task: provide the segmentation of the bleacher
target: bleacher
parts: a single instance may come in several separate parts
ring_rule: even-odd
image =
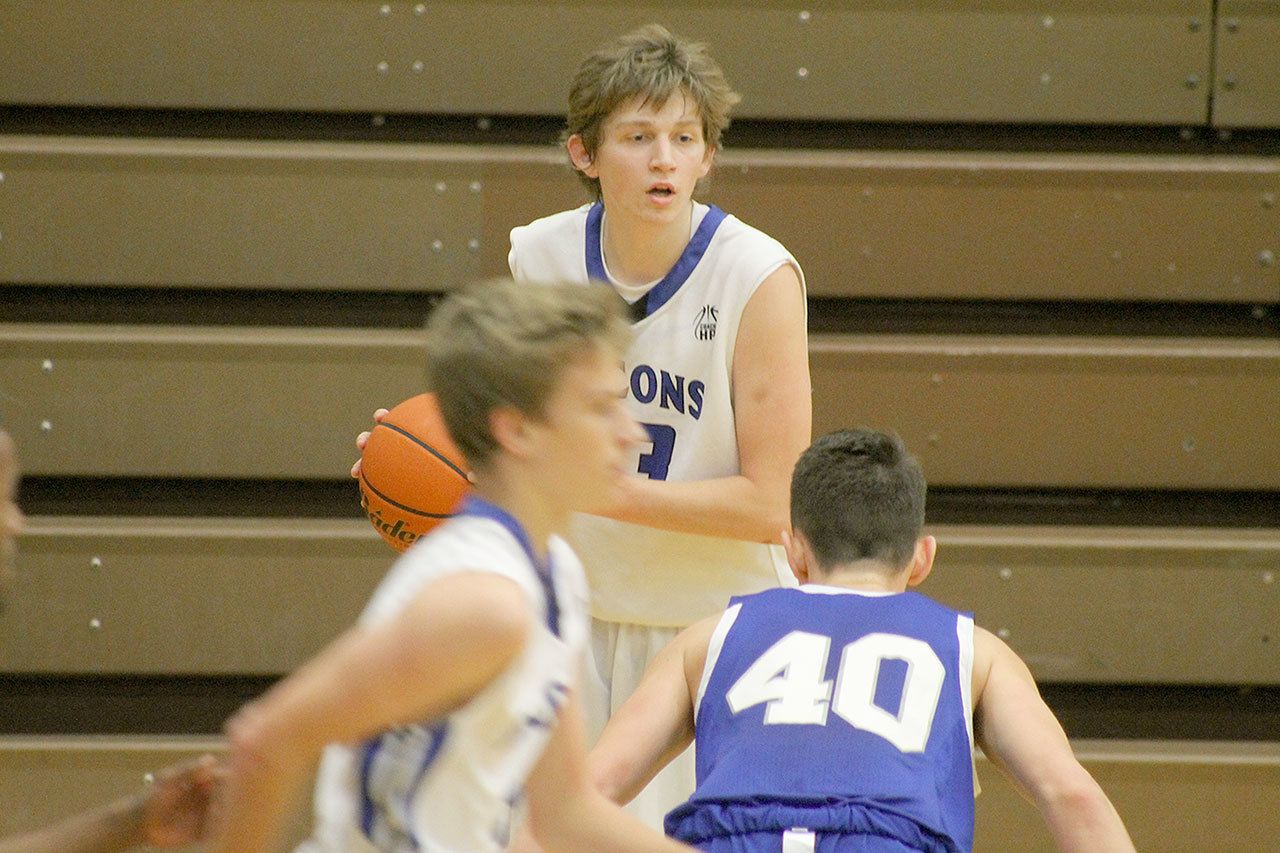
[[[779,238],[800,259],[808,280],[815,433],[861,424],[896,430],[924,463],[940,556],[925,591],[973,613],[1026,658],[1082,755],[1145,850],[1265,850],[1280,832],[1280,244],[1280,1],[1236,0],[704,3],[297,0],[7,0],[0,8],[0,417],[18,444],[29,530],[20,542],[19,579],[0,613],[0,834],[38,824],[139,784],[145,771],[218,744],[220,720],[349,625],[393,556],[359,513],[352,440],[374,410],[421,390],[422,322],[439,294],[478,277],[505,273],[509,228],[586,201],[556,141],[570,70],[596,43],[650,20],[708,43],[743,99],[702,198]],[[983,760],[977,850],[1049,850],[1036,813]]]

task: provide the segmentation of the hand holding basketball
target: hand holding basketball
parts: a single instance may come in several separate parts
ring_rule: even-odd
[[[372,432],[371,430],[359,433],[356,438],[355,443],[358,450],[363,451]],[[380,408],[374,411],[373,418],[375,425],[383,420],[390,411],[384,408]],[[351,468],[351,477],[359,479],[363,460],[358,458]]]
[[[420,537],[455,513],[457,505],[470,487],[465,459],[450,438],[433,394],[422,394],[402,402],[389,411],[377,410],[374,429],[356,439],[363,452],[352,473],[359,478],[362,507],[382,538],[398,551],[403,551]]]

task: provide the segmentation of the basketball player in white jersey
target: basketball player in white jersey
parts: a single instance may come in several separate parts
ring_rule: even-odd
[[[586,634],[586,590],[580,564],[560,536],[572,511],[589,510],[613,498],[640,430],[621,405],[623,375],[617,364],[628,333],[615,295],[569,285],[529,288],[507,280],[453,294],[435,310],[428,331],[428,377],[452,436],[473,467],[474,490],[457,516],[423,538],[401,557],[373,597],[358,625],[230,720],[231,771],[225,828],[212,849],[231,852],[271,849],[291,799],[324,750],[316,796],[317,830],[303,849],[331,853],[420,850],[426,853],[490,853],[505,849],[514,804],[527,793],[529,827],[542,845],[551,850],[657,851],[686,849],[644,826],[595,792],[587,781],[577,688]]]
[[[729,596],[793,583],[776,538],[787,520],[787,489],[792,465],[811,438],[811,395],[807,356],[804,278],[796,259],[777,241],[719,209],[694,201],[695,187],[709,172],[736,96],[703,46],[683,41],[652,24],[602,47],[584,61],[572,81],[566,134],[569,157],[597,201],[512,230],[509,262],[513,276],[521,282],[572,281],[614,289],[631,305],[634,337],[626,354],[627,408],[648,432],[648,440],[632,455],[632,476],[606,516],[575,516],[570,539],[582,557],[592,592],[592,647],[597,684],[588,714],[595,733],[634,688],[649,661],[681,628],[722,607]],[[654,825],[693,789],[693,762],[688,754],[634,802],[633,811]]]
[[[685,630],[654,662],[639,688],[611,720],[591,756],[592,774],[604,792],[623,802],[692,737],[697,743],[698,782],[694,796],[667,817],[668,833],[709,853],[892,853],[972,850],[974,827],[973,741],[1040,810],[1060,849],[1093,853],[1134,850],[1124,825],[1106,795],[1073,755],[1070,745],[1023,662],[1000,639],[973,624],[972,615],[952,610],[907,589],[923,581],[932,568],[937,542],[922,533],[926,489],[921,469],[897,439],[866,429],[836,432],[816,440],[796,465],[791,495],[792,531],[786,541],[788,558],[801,586],[733,598],[728,609]]]

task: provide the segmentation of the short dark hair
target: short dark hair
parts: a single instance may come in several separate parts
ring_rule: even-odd
[[[862,559],[875,559],[898,569],[909,564],[923,528],[927,485],[919,462],[909,454],[899,437],[867,428],[836,431],[817,439],[801,456],[794,470],[791,488],[791,525],[807,539],[823,571]]]

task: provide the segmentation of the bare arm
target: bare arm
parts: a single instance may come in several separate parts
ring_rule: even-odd
[[[1094,778],[1077,762],[1061,725],[1044,702],[1026,665],[1005,643],[981,628],[975,628],[975,736],[987,756],[1039,810],[1061,851],[1133,851],[1133,844],[1118,814]]]
[[[676,531],[762,542],[776,542],[780,531],[788,524],[789,483],[793,466],[811,440],[812,412],[804,296],[795,268],[785,264],[766,277],[748,303],[740,322],[733,363],[734,414],[741,471],[740,475],[693,482],[654,481],[633,477],[621,502],[603,513],[620,520]]]
[[[675,853],[692,849],[660,835],[607,799],[589,783],[587,772],[587,761],[579,702],[576,692],[571,694],[543,753],[526,784],[529,830],[547,853],[606,850],[612,853]]]
[[[694,737],[694,703],[706,658],[708,642],[719,620],[718,616],[703,620],[683,631],[654,657],[635,691],[611,718],[589,757],[589,773],[594,786],[614,802],[626,803],[635,797],[655,775],[682,751]]]
[[[105,853],[125,850],[144,844],[160,847],[173,847],[188,844],[204,837],[217,778],[216,761],[211,755],[161,771],[155,782],[144,791],[62,821],[45,829],[0,841],[0,853]]]
[[[531,624],[527,600],[515,582],[494,574],[466,573],[431,582],[396,618],[375,627],[350,630],[289,677],[235,715],[228,725],[231,770],[223,832],[211,849],[224,851],[267,850],[277,843],[283,817],[327,742],[353,742],[407,721],[437,718],[460,706],[501,673],[522,649]]]

